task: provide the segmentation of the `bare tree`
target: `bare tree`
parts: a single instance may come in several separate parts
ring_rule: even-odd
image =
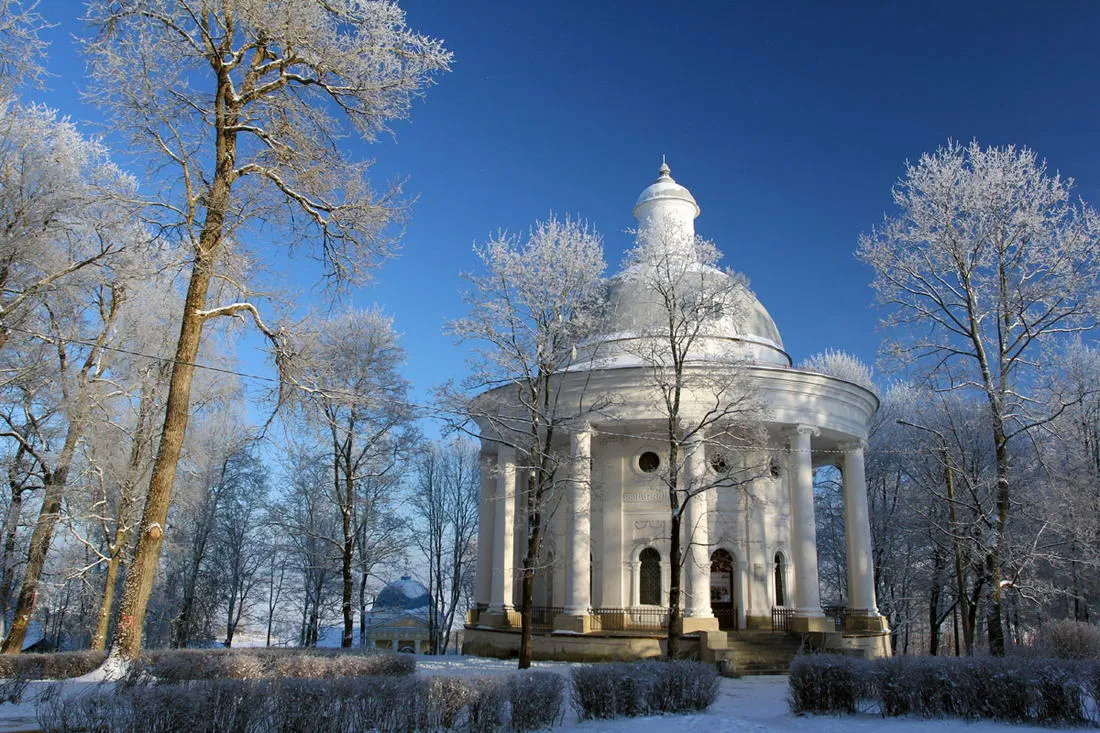
[[[888,312],[884,323],[903,332],[890,351],[905,363],[920,365],[937,390],[975,390],[988,404],[989,428],[996,455],[996,506],[985,558],[989,574],[987,627],[991,653],[1005,652],[1003,605],[1006,577],[1003,565],[1008,525],[1014,502],[1010,442],[1057,417],[1066,405],[1043,406],[1034,398],[1038,351],[1051,341],[1096,327],[1100,246],[1100,220],[1091,208],[1070,202],[1072,182],[1049,174],[1031,149],[983,148],[974,141],[965,147],[953,142],[909,166],[893,192],[900,213],[860,239],[858,256],[875,270],[874,288]]]
[[[682,627],[681,590],[684,561],[698,562],[691,550],[698,524],[707,521],[704,494],[718,486],[740,486],[767,475],[770,460],[749,449],[767,442],[762,423],[763,411],[745,368],[746,357],[735,352],[709,353],[708,338],[724,332],[740,333],[753,297],[744,276],[716,268],[721,256],[714,244],[685,229],[680,222],[671,217],[650,222],[637,232],[637,246],[628,253],[622,277],[633,286],[648,315],[638,319],[641,330],[627,348],[642,362],[655,409],[662,418],[663,428],[651,437],[666,447],[669,459],[659,470],[669,504],[670,580],[667,655],[677,657]],[[720,463],[712,463],[716,470],[706,471],[708,449]],[[694,502],[705,506],[688,517]]]
[[[0,0],[0,104],[4,103],[5,96],[11,94],[15,88],[22,84],[39,82],[44,74],[42,62],[46,44],[38,35],[45,26],[44,20],[36,11],[38,0]]]
[[[88,428],[91,413],[108,367],[110,353],[104,350],[112,333],[125,292],[123,280],[91,288],[93,327],[88,335],[78,332],[75,338],[88,337],[88,342],[72,340],[73,327],[81,325],[82,308],[67,317],[61,316],[58,302],[47,306],[49,334],[45,337],[55,346],[56,376],[61,394],[61,408],[66,419],[65,437],[56,455],[38,451],[13,424],[3,437],[12,437],[29,450],[38,464],[43,480],[42,503],[31,539],[12,624],[2,646],[3,653],[19,653],[22,648],[56,525],[60,517],[65,490],[78,446]]]
[[[406,398],[407,382],[398,374],[405,358],[391,323],[379,310],[351,311],[318,322],[312,332],[302,337],[291,369],[299,389],[297,404],[304,409],[305,418],[318,429],[327,445],[331,490],[326,494],[340,513],[340,537],[332,539],[338,550],[342,583],[343,648],[352,646],[354,627],[355,560],[367,560],[367,570],[383,560],[398,523],[385,527],[389,489],[396,480],[399,466],[409,448],[412,413]]]
[[[242,282],[235,282],[241,300],[212,306],[207,300],[212,283],[225,275],[224,266],[232,247],[258,222],[282,225],[289,241],[315,246],[330,275],[342,282],[364,275],[374,261],[393,249],[383,230],[402,209],[395,189],[378,196],[366,185],[366,164],[348,160],[335,144],[345,121],[367,140],[386,130],[387,121],[406,115],[411,102],[451,60],[441,43],[407,29],[403,13],[395,4],[352,0],[281,0],[262,4],[241,0],[212,3],[202,0],[94,0],[86,17],[98,34],[87,45],[95,99],[138,150],[149,153],[168,185],[151,207],[164,230],[176,232],[189,253],[191,267],[163,425],[133,561],[127,574],[112,651],[123,659],[135,658],[141,646],[142,627],[171,502],[173,482],[187,426],[194,365],[207,321],[221,317],[247,317],[281,349],[282,337],[263,323]]]
[[[79,277],[104,279],[104,275],[85,271],[109,265],[125,247],[143,241],[130,227],[135,209],[125,201],[134,195],[134,181],[111,162],[103,145],[81,135],[70,121],[58,119],[56,112],[40,106],[22,106],[0,99],[0,230],[0,348],[11,338],[14,329],[35,332],[49,319],[40,309],[53,298],[64,298],[66,289],[80,288]]]
[[[434,443],[424,446],[414,461],[415,480],[411,501],[414,535],[418,549],[428,560],[429,595],[433,598],[428,617],[431,654],[445,653],[465,582],[475,562],[475,540],[477,531],[480,482],[477,450],[467,442],[455,441],[447,444]]]
[[[562,457],[555,444],[569,424],[597,412],[603,403],[560,399],[566,371],[576,358],[576,345],[593,330],[602,285],[600,277],[605,267],[600,237],[581,221],[551,218],[532,227],[527,239],[501,234],[476,250],[484,272],[467,276],[474,288],[465,296],[472,315],[449,325],[455,335],[477,343],[465,394],[444,389],[443,400],[480,427],[482,439],[515,448],[531,478],[524,492],[526,527],[522,574],[521,642],[518,667],[529,668],[532,656],[532,615],[534,578],[539,569],[543,539],[566,479],[558,470]]]
[[[216,510],[216,533],[213,551],[213,557],[220,576],[218,580],[218,594],[225,606],[225,647],[231,647],[237,630],[249,609],[262,578],[260,572],[266,561],[265,548],[261,540],[261,513],[268,494],[267,471],[252,445],[237,452],[231,459],[233,466],[232,475],[223,477],[219,485]]]

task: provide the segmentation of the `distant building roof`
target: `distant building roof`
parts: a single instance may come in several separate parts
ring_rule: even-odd
[[[372,608],[373,612],[388,611],[409,611],[431,607],[431,598],[427,588],[421,583],[406,575],[398,580],[390,583],[383,588],[376,598]]]

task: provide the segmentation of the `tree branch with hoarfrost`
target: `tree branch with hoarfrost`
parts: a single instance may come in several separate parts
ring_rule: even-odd
[[[545,570],[544,539],[565,484],[561,441],[579,422],[597,415],[609,403],[606,395],[587,400],[583,390],[567,399],[562,384],[577,355],[577,345],[590,335],[598,322],[604,260],[601,237],[582,221],[552,217],[534,225],[525,238],[502,233],[475,250],[481,262],[481,272],[466,276],[473,287],[465,296],[471,315],[450,323],[450,332],[474,345],[471,374],[462,391],[449,386],[441,391],[440,400],[461,417],[451,426],[481,437],[483,442],[515,448],[518,469],[531,475],[521,498],[527,519],[523,554],[520,668],[529,668],[532,657],[533,589],[536,574]]]
[[[134,558],[127,575],[112,652],[116,658],[134,659],[140,650],[143,624],[172,496],[173,482],[187,425],[193,367],[201,343],[208,296],[234,246],[264,226],[266,238],[276,231],[288,251],[302,247],[317,255],[336,287],[365,278],[379,259],[392,255],[395,243],[388,227],[406,213],[398,185],[378,194],[367,184],[368,163],[349,159],[338,142],[352,131],[368,141],[387,131],[390,120],[406,117],[412,102],[450,65],[451,55],[440,42],[407,28],[403,11],[393,2],[350,0],[281,0],[259,3],[248,0],[92,0],[86,16],[96,35],[85,46],[90,62],[93,100],[106,110],[116,130],[130,137],[134,153],[145,155],[164,183],[147,208],[163,231],[173,233],[189,251],[191,267],[158,452],[150,483]]]
[[[1004,654],[1003,586],[1007,528],[1014,503],[1010,440],[1027,435],[1067,408],[1067,404],[1044,404],[1033,397],[1045,378],[1039,352],[1071,335],[1095,331],[1100,315],[1100,219],[1088,205],[1071,200],[1072,180],[1048,174],[1045,164],[1028,148],[982,148],[976,141],[965,146],[952,142],[908,167],[892,193],[898,213],[861,238],[857,255],[875,270],[873,286],[886,312],[883,323],[900,336],[889,348],[891,355],[925,375],[935,389],[975,391],[989,407],[989,428],[996,455],[996,515],[987,557],[989,580],[988,628],[990,651]]]
[[[659,470],[669,507],[670,579],[666,651],[668,658],[677,658],[682,630],[682,572],[686,562],[695,562],[692,549],[706,545],[696,540],[697,523],[707,523],[706,492],[717,487],[746,486],[769,472],[770,457],[751,448],[767,443],[762,421],[765,413],[746,369],[746,358],[727,337],[744,332],[744,321],[754,297],[743,274],[718,269],[721,253],[715,245],[687,229],[672,216],[651,221],[636,232],[636,245],[627,255],[623,278],[638,300],[636,319],[645,326],[628,348],[644,367],[647,388],[664,425],[649,437],[668,452]],[[717,467],[712,472],[687,470],[692,465]]]

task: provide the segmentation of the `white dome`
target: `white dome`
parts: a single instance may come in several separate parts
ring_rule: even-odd
[[[642,191],[636,201],[632,211],[635,218],[641,220],[645,205],[659,201],[676,201],[688,203],[693,209],[693,218],[698,216],[701,211],[695,199],[687,188],[677,183],[670,175],[670,169],[666,163],[662,163],[657,180]]]
[[[609,285],[606,320],[601,334],[587,341],[578,351],[578,363],[597,368],[636,366],[641,363],[640,354],[645,352],[644,339],[662,334],[667,327],[664,308],[650,291],[638,285],[633,273],[627,271],[614,276]],[[741,362],[788,367],[790,362],[777,327],[767,310],[754,295],[749,294],[747,300],[736,308],[736,312],[717,315],[704,324],[701,338],[693,349],[692,360],[707,362]],[[718,269],[701,267],[699,283],[709,288],[715,279],[730,277]]]
[[[661,336],[667,329],[667,314],[656,293],[642,284],[645,264],[637,264],[612,278],[609,285],[604,326],[601,334],[578,346],[578,359],[573,369],[637,366],[642,363],[646,340]],[[751,292],[745,292],[738,302],[729,304],[726,311],[709,317],[693,350],[692,360],[706,362],[740,362],[787,367],[791,364],[776,325],[767,310]],[[668,164],[662,163],[659,178],[641,192],[633,211],[642,232],[652,226],[675,226],[682,234],[676,241],[689,241],[694,235],[693,221],[700,210],[690,190],[672,180]],[[716,268],[689,261],[680,288],[705,288],[708,293],[726,292],[729,275]],[[690,247],[677,254],[695,258]]]

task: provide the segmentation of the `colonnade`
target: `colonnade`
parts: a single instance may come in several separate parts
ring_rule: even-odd
[[[495,454],[486,451],[482,453],[481,522],[478,533],[480,552],[475,594],[478,605],[503,625],[515,622],[512,604],[515,572],[516,456],[514,448],[498,444]],[[795,424],[787,431],[791,526],[790,546],[794,577],[792,630],[819,631],[827,628],[820,600],[813,493],[812,438],[820,434],[815,427]],[[583,632],[589,630],[592,517],[592,487],[591,476],[593,427],[586,423],[569,432],[568,503],[561,508],[567,512],[565,596],[561,615],[554,622],[555,629]],[[701,435],[686,444],[681,477],[684,487],[708,486],[687,502],[682,521],[684,561],[683,574],[685,631],[718,628],[710,605],[710,525],[707,507],[715,505],[713,481],[706,480],[707,463],[705,443]],[[880,630],[884,627],[876,605],[863,441],[840,443],[845,514],[849,623],[862,630]]]

